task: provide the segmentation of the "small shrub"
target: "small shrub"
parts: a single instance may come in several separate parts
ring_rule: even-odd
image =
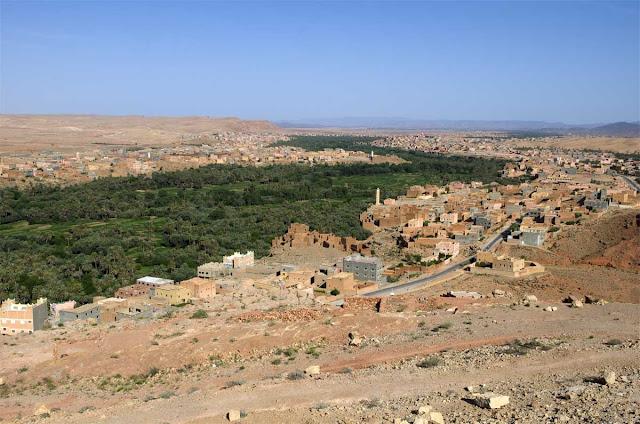
[[[235,386],[239,386],[244,384],[246,382],[242,380],[233,380],[226,383],[225,384],[224,388],[227,389]]]
[[[168,399],[172,397],[176,396],[175,392],[171,391],[167,391],[160,394],[159,397],[163,399]]]
[[[615,346],[623,344],[623,341],[619,339],[611,339],[607,341],[604,344],[608,346]]]
[[[373,409],[382,406],[382,402],[377,398],[376,398],[369,400],[370,399],[365,399],[360,401],[360,404],[369,409]]]
[[[190,318],[193,319],[204,319],[208,317],[208,316],[207,312],[201,309],[198,309],[198,310],[194,312]]]
[[[430,368],[435,367],[441,364],[441,359],[437,357],[432,356],[427,358],[426,358],[416,364],[419,368]]]
[[[296,371],[291,372],[287,375],[287,379],[292,380],[300,380],[305,378],[305,376],[304,372],[300,370],[296,370]]]
[[[279,358],[277,358],[273,360],[272,359],[271,364],[276,365],[280,365],[281,363],[281,359]]]
[[[27,371],[28,371],[28,367],[22,367],[18,369],[18,373],[23,373]]]
[[[450,329],[453,325],[453,323],[449,322],[445,322],[441,324],[431,329],[432,332],[437,332]]]
[[[334,289],[330,291],[330,293],[332,296],[336,296],[340,294],[340,291],[336,288],[334,288]]]

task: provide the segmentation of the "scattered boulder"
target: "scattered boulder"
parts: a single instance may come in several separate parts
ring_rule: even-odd
[[[585,296],[585,303],[588,304],[592,304],[603,305],[608,303],[607,301],[603,299],[599,299],[592,296]]]
[[[318,365],[314,365],[307,367],[304,371],[304,373],[311,376],[320,374],[320,366]]]
[[[492,392],[487,392],[485,393],[481,393],[473,394],[470,400],[476,405],[482,408],[489,409],[497,409],[509,404],[509,397],[504,395],[500,395]]]
[[[227,417],[228,421],[232,422],[240,420],[241,416],[241,414],[239,410],[230,410],[229,412],[228,410]]]
[[[50,415],[50,410],[46,405],[42,404],[35,410],[33,415],[36,416],[46,416]]]
[[[563,303],[573,304],[575,301],[581,301],[581,299],[580,297],[576,295],[570,294],[563,300]]]
[[[526,302],[537,303],[538,301],[537,297],[535,295],[531,295],[529,294],[530,295],[525,295],[524,300]]]
[[[548,312],[553,312],[557,311],[558,308],[554,306],[548,306],[542,310]]]
[[[360,346],[363,340],[363,338],[356,332],[350,332],[348,336],[349,338],[349,345],[352,346]]]
[[[503,290],[499,289],[495,289],[492,291],[492,295],[497,298],[500,297],[504,297],[506,296],[506,292]]]
[[[582,308],[583,306],[583,304],[581,300],[576,300],[572,302],[571,307],[576,308]]]
[[[2,377],[0,377],[0,386],[3,386],[5,383],[5,379]]]
[[[615,372],[611,371],[609,371],[602,376],[601,383],[607,385],[613,385],[616,381],[616,376]]]

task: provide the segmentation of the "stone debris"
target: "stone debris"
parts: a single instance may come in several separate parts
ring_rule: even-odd
[[[469,298],[478,299],[482,297],[481,293],[476,292],[462,291],[448,291],[444,296],[444,297],[465,298]]]
[[[289,322],[310,321],[319,320],[322,316],[322,312],[318,310],[303,308],[295,309],[284,311],[271,311],[265,312],[255,311],[244,313],[235,319],[241,322],[262,321],[280,321]]]
[[[492,392],[487,392],[485,393],[481,393],[473,394],[470,400],[476,405],[482,408],[489,409],[497,409],[509,404],[509,397],[504,395],[500,395]]]
[[[232,422],[240,420],[241,416],[241,414],[239,410],[230,410],[229,412],[228,410],[227,417],[228,421]]]
[[[577,398],[579,396],[586,390],[586,386],[580,385],[576,386],[572,386],[568,388],[562,393],[557,397],[568,400],[573,400]]]
[[[304,371],[304,373],[311,376],[320,374],[320,366],[318,365],[314,365],[307,367]]]

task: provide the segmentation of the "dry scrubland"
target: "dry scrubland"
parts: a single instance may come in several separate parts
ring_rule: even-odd
[[[267,121],[249,121],[236,118],[178,117],[107,116],[39,115],[0,115],[0,152],[36,152],[44,150],[72,151],[90,149],[107,145],[124,145],[159,146],[172,144],[184,137],[203,135],[214,132],[232,131],[237,132],[278,132],[279,128]]]
[[[446,423],[564,422],[637,423],[640,406],[640,262],[638,254],[620,255],[640,249],[640,211],[622,209],[559,235],[551,249],[517,249],[518,254],[544,263],[550,271],[541,276],[515,280],[468,275],[417,292],[388,299],[382,312],[377,312],[366,302],[349,303],[343,308],[328,306],[300,307],[293,305],[262,312],[255,297],[232,296],[206,307],[208,318],[191,320],[195,305],[177,309],[176,314],[156,321],[141,320],[96,326],[80,323],[12,339],[1,339],[5,397],[0,399],[0,417],[6,421],[56,423],[223,423],[228,410],[242,411],[242,423],[378,423],[404,419],[416,421],[418,408],[428,405],[443,415]],[[490,391],[509,396],[511,403],[499,409],[482,409],[468,401],[474,393]],[[561,301],[569,295],[605,299],[610,303],[574,307]],[[480,299],[440,297],[448,290],[476,290],[485,295]],[[286,262],[292,258],[290,251],[267,260]],[[303,373],[312,364],[321,367],[317,376]],[[559,308],[553,312],[543,311],[549,305]],[[524,301],[526,295],[535,295],[537,300]],[[43,404],[42,415],[32,415]],[[313,249],[304,254],[314,258]]]

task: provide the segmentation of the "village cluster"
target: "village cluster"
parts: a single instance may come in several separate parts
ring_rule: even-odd
[[[208,305],[238,296],[253,296],[257,299],[269,298],[282,300],[286,304],[330,303],[345,297],[370,294],[418,275],[424,276],[444,271],[459,263],[467,272],[515,278],[543,272],[545,267],[534,262],[493,254],[492,248],[500,242],[537,247],[542,247],[569,226],[602,214],[612,207],[629,208],[640,206],[640,197],[634,182],[609,172],[612,162],[604,160],[597,163],[569,156],[530,156],[506,165],[505,176],[530,176],[527,182],[510,185],[452,182],[444,186],[411,186],[403,196],[381,200],[379,188],[375,195],[375,201],[360,217],[363,227],[373,233],[366,241],[312,231],[306,224],[292,224],[284,236],[272,240],[272,251],[312,247],[329,248],[343,252],[343,259],[323,264],[288,264],[265,260],[258,264],[252,251],[225,256],[222,261],[202,264],[193,278],[179,282],[151,276],[140,277],[134,284],[118,289],[112,298],[96,297],[92,303],[78,306],[74,301],[52,304],[41,298],[35,304],[20,304],[9,298],[0,306],[0,330],[2,334],[32,333],[49,325],[60,325],[77,320],[108,322],[136,318],[153,318],[185,304]],[[256,308],[270,308],[279,303],[255,302]],[[383,234],[390,235],[391,242],[381,242]]]
[[[0,155],[0,186],[24,185],[36,182],[63,184],[85,182],[101,177],[115,177],[145,175],[163,171],[174,171],[189,168],[195,168],[212,164],[260,165],[297,163],[314,164],[330,164],[363,162],[367,163],[380,163],[399,160],[355,151],[346,151],[342,149],[331,149],[320,151],[308,151],[295,147],[273,145],[289,138],[283,135],[225,132],[183,139],[170,146],[157,147],[151,146],[101,146],[92,150],[74,153],[54,151],[4,153]]]

